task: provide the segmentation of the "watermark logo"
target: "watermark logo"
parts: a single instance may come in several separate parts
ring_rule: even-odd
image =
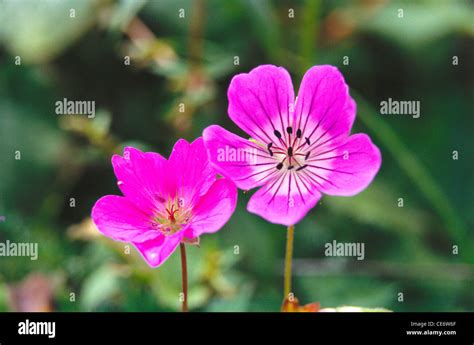
[[[243,149],[245,148],[237,148],[226,145],[225,147],[221,147],[217,149],[217,161],[222,162],[238,162],[256,164],[258,155],[257,154],[257,149],[253,148]]]
[[[19,322],[18,327],[18,335],[46,335],[50,338],[55,338],[55,322],[42,322],[30,321],[27,319],[23,322]]]
[[[325,256],[348,257],[357,257],[357,260],[364,260],[365,256],[365,247],[364,243],[348,243],[338,242],[335,240],[325,244]]]
[[[55,110],[56,114],[61,115],[87,115],[88,118],[95,118],[95,101],[72,101],[65,98],[61,101],[57,101],[55,104]]]
[[[17,256],[30,257],[31,260],[38,260],[38,243],[33,243],[19,242],[19,243],[7,241],[5,242],[0,242],[0,257],[7,257]]]
[[[380,114],[387,115],[410,115],[414,118],[418,118],[421,116],[420,101],[402,101],[392,100],[392,98],[388,98],[388,100],[380,101]]]

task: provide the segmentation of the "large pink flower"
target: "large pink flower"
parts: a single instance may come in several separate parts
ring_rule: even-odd
[[[381,165],[381,153],[366,134],[349,135],[356,115],[356,104],[349,94],[348,87],[339,71],[334,66],[315,66],[308,70],[302,81],[297,99],[295,99],[290,74],[283,68],[267,64],[256,68],[247,74],[239,74],[232,79],[228,92],[230,118],[252,138],[247,140],[235,135],[216,125],[204,129],[203,137],[211,161],[218,172],[234,181],[239,188],[246,190],[262,186],[249,200],[247,209],[271,222],[289,226],[298,223],[321,197],[321,193],[332,195],[351,196],[361,191],[369,185]]]
[[[168,160],[153,152],[142,152],[131,147],[125,148],[123,157],[118,155],[112,156],[112,164],[118,181],[118,185],[124,196],[107,195],[98,200],[92,210],[92,218],[99,230],[107,236],[115,240],[133,243],[150,266],[157,267],[167,259],[181,242],[195,243],[201,234],[216,232],[227,222],[236,207],[237,191],[234,183],[225,178],[218,179],[208,160],[202,137],[190,144],[182,139],[176,143]]]

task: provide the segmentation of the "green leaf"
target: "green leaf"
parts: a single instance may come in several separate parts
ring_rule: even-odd
[[[130,23],[133,18],[141,9],[145,5],[147,1],[145,0],[119,0],[115,6],[112,16],[108,24],[111,30],[123,30]]]
[[[67,1],[55,0],[24,0],[20,1],[10,0],[2,0],[0,4],[0,39],[10,52],[21,57],[23,61],[34,63],[42,63],[50,60],[57,56],[90,28],[96,18],[95,13],[96,1],[71,0]],[[73,9],[75,17],[71,17]]]
[[[371,31],[379,33],[385,37],[391,38],[402,46],[413,48],[426,44],[453,32],[462,31],[474,34],[474,22],[472,19],[473,13],[472,8],[467,1],[435,1],[426,3],[392,2],[387,6],[370,18],[370,20],[360,21],[362,28]],[[403,10],[403,18],[399,17],[400,10]]]
[[[85,281],[82,289],[82,293],[80,299],[80,303],[85,310],[93,310],[119,292],[119,283],[120,273],[117,269],[110,265],[103,265],[91,274]]]

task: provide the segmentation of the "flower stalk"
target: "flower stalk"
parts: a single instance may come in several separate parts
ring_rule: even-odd
[[[290,225],[287,229],[287,233],[286,252],[285,256],[284,279],[284,300],[286,300],[291,292],[291,287],[292,265],[293,248],[294,232],[294,225]]]
[[[182,312],[187,312],[188,310],[188,290],[187,271],[187,267],[186,250],[185,245],[184,243],[180,243],[181,264],[182,276],[182,291],[183,295],[182,304]]]

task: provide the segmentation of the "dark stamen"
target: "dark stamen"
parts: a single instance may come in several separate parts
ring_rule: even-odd
[[[297,138],[301,138],[302,134],[302,133],[301,129],[298,129],[296,133]]]
[[[307,137],[305,137],[306,144],[309,145],[310,145],[310,139]]]
[[[291,147],[288,147],[287,154],[288,152],[288,156],[291,156],[289,157],[293,156],[293,147],[289,146]]]
[[[307,160],[308,159],[311,152],[312,151],[308,151],[305,156],[305,160]]]
[[[281,133],[277,130],[275,130],[274,133],[276,137],[280,139],[281,137]]]
[[[283,163],[280,163],[275,167],[279,170],[281,170],[283,166]]]
[[[288,134],[292,134],[292,127],[290,126],[288,128],[287,126],[287,130],[286,128]]]
[[[267,145],[267,149],[271,150],[269,149],[272,147],[273,143],[274,142],[271,142]]]
[[[269,148],[268,150],[270,154],[270,156],[273,156],[273,153],[271,149]]]
[[[294,168],[294,166],[290,165],[289,167],[288,165],[288,170],[290,170]]]
[[[300,167],[295,170],[298,171],[302,170],[308,166],[306,165],[304,165]]]

